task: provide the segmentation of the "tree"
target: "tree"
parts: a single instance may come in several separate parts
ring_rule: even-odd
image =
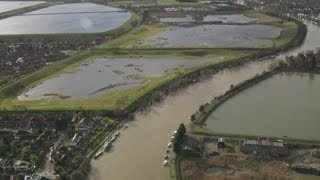
[[[174,139],[173,142],[173,149],[176,154],[179,154],[181,151],[183,140],[184,134],[185,136],[186,130],[185,125],[182,123],[180,124]]]
[[[194,114],[191,115],[191,120],[192,122],[196,121],[196,115]]]

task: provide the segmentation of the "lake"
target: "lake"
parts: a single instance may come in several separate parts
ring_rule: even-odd
[[[320,90],[320,74],[297,73],[287,72],[278,74],[242,92],[221,105],[217,110],[212,113],[206,122],[207,128],[216,132],[236,134],[275,136],[281,137],[283,136],[306,139],[315,139],[319,140],[320,133],[318,129],[320,123],[319,119],[320,115],[319,107],[320,98],[319,94]]]
[[[0,34],[3,35],[32,34],[48,34],[81,33],[97,33],[109,31],[115,29],[119,27],[127,21],[131,16],[130,12],[129,12],[114,8],[90,3],[76,3],[70,4],[57,5],[21,15],[22,16],[16,16],[0,20]]]
[[[0,1],[0,13],[1,13],[14,10],[27,7],[36,5],[41,4],[46,2],[44,1]]]

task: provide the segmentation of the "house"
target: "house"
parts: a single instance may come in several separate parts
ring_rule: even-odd
[[[224,148],[225,146],[225,142],[224,138],[218,138],[218,140],[217,144],[218,148]]]
[[[289,150],[287,145],[284,141],[280,140],[276,141],[269,141],[268,139],[264,140],[263,139],[259,139],[257,140],[244,140],[240,147],[241,152],[248,154],[263,155],[285,156],[289,155]]]
[[[312,157],[313,156],[317,158],[320,158],[320,149],[314,149],[312,153]]]
[[[70,144],[69,142],[69,147],[78,147],[78,146],[80,142],[82,137],[79,133],[75,133],[75,134],[71,140]]]
[[[75,130],[78,131],[90,131],[92,127],[93,124],[92,121],[89,120],[85,118],[82,118],[75,126]]]

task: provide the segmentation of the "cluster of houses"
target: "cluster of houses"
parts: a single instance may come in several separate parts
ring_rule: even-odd
[[[90,133],[93,125],[93,121],[92,121],[87,118],[82,118],[79,122],[75,124],[74,129],[75,129],[75,133],[73,137],[70,142],[69,142],[67,146],[72,148],[76,148],[79,147],[79,144],[83,136],[85,136]]]
[[[267,139],[258,139],[256,140],[245,140],[241,143],[240,148],[241,152],[245,153],[246,154],[252,154],[262,156],[285,156],[289,155],[289,149],[286,143],[287,142],[285,142],[281,140],[275,141],[271,141]]]
[[[34,173],[35,169],[35,166],[31,163],[24,161],[8,159],[4,159],[0,158],[0,179],[5,179],[13,174],[24,178],[25,174],[30,174]]]
[[[91,47],[96,44],[101,43],[101,40],[85,40],[83,39],[75,40],[26,40],[0,40],[0,86],[14,78],[18,77],[22,75],[36,71],[42,67],[62,59],[66,57],[66,54],[62,51],[67,50],[80,50],[87,49]]]

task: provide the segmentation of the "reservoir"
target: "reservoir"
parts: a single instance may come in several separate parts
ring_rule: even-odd
[[[207,120],[205,127],[215,132],[231,134],[236,134],[266,136],[287,137],[303,139],[315,139],[319,140],[320,134],[318,130],[320,113],[318,108],[320,100],[319,91],[320,93],[320,75],[318,74],[283,72],[272,77],[252,87],[241,92],[224,103],[213,112]]]

